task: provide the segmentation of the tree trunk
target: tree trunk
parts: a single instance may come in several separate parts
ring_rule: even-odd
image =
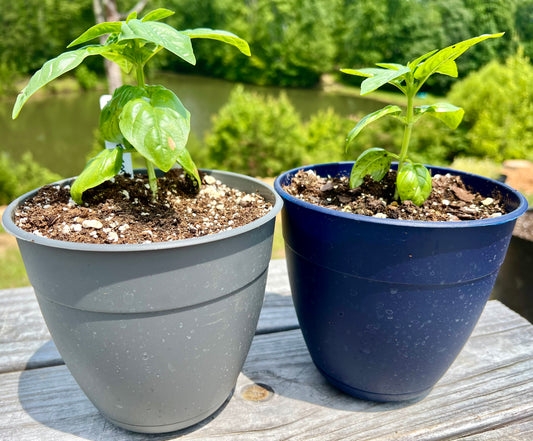
[[[120,21],[120,15],[117,10],[116,0],[93,0],[93,6],[96,22],[101,23],[108,21]],[[105,59],[104,64],[108,86],[109,93],[112,94],[114,90],[123,84],[122,77],[122,73],[120,67],[115,63],[109,60]],[[99,41],[104,44],[108,36],[102,36]]]
[[[116,0],[93,0],[93,6],[96,22],[97,23],[120,21],[123,16],[117,9]],[[106,59],[104,61],[105,69],[109,92],[112,94],[114,90],[123,84],[122,77],[122,73],[119,66],[115,63]],[[128,14],[134,11],[140,12],[145,7],[149,0],[140,0],[132,9]],[[105,43],[107,36],[102,36],[100,40],[103,45]]]

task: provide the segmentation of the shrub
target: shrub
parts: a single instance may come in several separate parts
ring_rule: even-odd
[[[304,125],[303,130],[305,134],[304,143],[305,154],[303,159],[305,164],[332,162],[344,160],[349,160],[353,158],[353,153],[347,153],[344,148],[346,135],[353,125],[353,122],[336,114],[330,107],[326,110],[319,110],[316,114],[312,115],[309,121]]]
[[[89,69],[86,65],[80,65],[74,72],[75,77],[78,83],[83,90],[90,90],[95,88],[99,85],[99,80],[97,74]]]
[[[307,164],[352,160],[366,149],[379,145],[383,145],[399,153],[399,146],[394,145],[394,140],[401,139],[402,127],[394,120],[381,120],[361,133],[357,140],[350,147],[349,151],[345,151],[345,137],[354,123],[352,118],[340,116],[331,109],[321,110],[311,116],[308,122],[303,122],[286,95],[282,93],[278,98],[245,91],[242,86],[237,86],[231,94],[227,103],[213,119],[212,131],[206,138],[206,149],[202,151],[197,140],[190,140],[196,156],[201,155],[204,167],[223,168],[242,173],[265,177],[274,176],[285,170]],[[439,165],[449,164],[457,154],[464,149],[464,141],[450,130],[429,119],[420,122],[424,127],[412,136],[412,156],[414,160],[428,164]]]
[[[7,154],[3,153],[0,156],[0,205],[4,205],[8,203],[15,197],[17,190],[17,178],[15,172],[13,168],[14,165],[11,161]]]
[[[533,67],[528,59],[520,52],[508,59],[504,65],[495,61],[491,62],[479,71],[471,74],[453,87],[449,95],[451,101],[465,109],[465,119],[462,125],[464,135],[469,144],[466,154],[481,157],[487,157],[500,162],[506,159],[521,158],[533,159],[533,95]]]
[[[277,98],[270,96],[266,97],[250,92],[245,92],[242,86],[237,86],[232,92],[227,103],[213,119],[212,133],[206,137],[206,144],[209,151],[209,158],[216,165],[233,171],[262,177],[274,176],[287,169],[301,165],[304,155],[302,126],[300,117],[284,93]]]
[[[61,176],[43,167],[33,160],[32,153],[26,152],[19,161],[12,160],[7,154],[3,153],[0,156],[0,204],[4,205],[10,202],[17,197],[33,189],[41,186],[61,179]]]

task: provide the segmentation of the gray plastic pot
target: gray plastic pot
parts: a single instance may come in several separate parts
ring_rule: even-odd
[[[87,396],[103,415],[118,426],[137,432],[160,433],[188,427],[213,414],[231,395],[251,344],[263,300],[268,266],[271,254],[275,217],[282,207],[282,201],[270,187],[258,180],[234,173],[212,171],[208,172],[229,186],[248,192],[257,192],[274,205],[273,209],[265,216],[243,227],[195,239],[136,245],[110,245],[80,244],[43,238],[21,230],[13,222],[15,208],[35,192],[30,192],[10,204],[3,215],[2,223],[6,231],[15,236],[43,315],[54,341],[69,370]]]

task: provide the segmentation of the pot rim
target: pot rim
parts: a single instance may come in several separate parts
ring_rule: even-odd
[[[227,239],[244,234],[269,222],[280,212],[284,201],[272,187],[258,179],[242,174],[226,171],[211,169],[201,169],[208,174],[214,172],[217,176],[217,180],[224,176],[250,182],[261,188],[270,192],[274,199],[271,210],[265,215],[245,225],[229,230],[200,237],[168,241],[137,244],[94,244],[63,241],[39,236],[21,229],[13,222],[12,215],[17,207],[25,200],[35,194],[38,189],[31,190],[13,201],[7,206],[1,220],[1,224],[6,231],[18,239],[47,246],[69,250],[78,250],[100,252],[125,252],[148,251],[188,247]],[[49,185],[63,184],[76,179],[72,177],[55,182]]]
[[[282,188],[281,183],[288,176],[293,175],[300,170],[308,170],[325,167],[353,165],[355,161],[338,161],[340,162],[322,163],[294,168],[283,173],[276,178],[274,184],[274,188],[282,197],[286,202],[290,202],[302,208],[307,209],[323,214],[356,221],[406,228],[430,228],[447,229],[474,227],[482,227],[502,224],[516,220],[520,216],[528,209],[528,203],[524,196],[519,192],[508,185],[490,178],[475,174],[461,171],[445,167],[426,165],[428,169],[437,169],[442,172],[454,174],[461,176],[466,176],[487,181],[493,184],[495,188],[505,189],[505,191],[514,195],[519,200],[519,205],[512,211],[504,215],[492,218],[461,221],[426,221],[402,220],[385,218],[385,219],[334,210],[329,208],[323,207],[304,201],[289,194]],[[398,163],[393,161],[393,165]]]

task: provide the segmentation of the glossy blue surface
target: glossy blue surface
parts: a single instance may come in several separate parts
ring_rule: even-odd
[[[422,222],[381,219],[340,212],[306,203],[286,193],[283,188],[299,169],[292,170],[278,177],[274,186],[284,200],[283,223],[287,262],[295,306],[306,343],[315,364],[331,383],[349,393],[362,398],[383,401],[415,399],[426,394],[446,371],[462,348],[476,323],[490,294],[500,266],[504,259],[516,219],[528,208],[524,197],[503,183],[443,168],[431,167],[432,174],[453,172],[462,176],[465,184],[489,197],[495,189],[503,195],[510,213],[500,217],[476,221],[448,222]],[[309,166],[320,175],[349,174],[353,162]]]

